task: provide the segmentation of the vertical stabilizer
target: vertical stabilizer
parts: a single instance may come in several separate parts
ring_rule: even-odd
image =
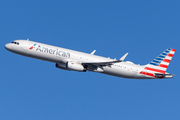
[[[152,61],[148,64],[147,64],[145,68],[147,71],[148,72],[158,73],[162,73],[165,74],[168,67],[176,50],[174,49],[169,48],[167,49],[162,53],[158,56]]]

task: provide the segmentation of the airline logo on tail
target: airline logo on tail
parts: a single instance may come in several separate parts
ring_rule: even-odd
[[[152,61],[147,65],[145,66],[144,70],[139,73],[142,74],[153,77],[156,77],[154,73],[161,74],[165,74],[168,66],[176,50],[174,49],[169,48],[167,49]]]

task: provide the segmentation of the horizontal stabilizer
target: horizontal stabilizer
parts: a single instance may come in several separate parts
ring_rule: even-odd
[[[163,74],[155,73],[155,77],[158,78],[173,78],[173,74]]]

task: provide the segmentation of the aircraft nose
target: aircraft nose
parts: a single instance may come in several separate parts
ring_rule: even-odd
[[[9,43],[5,45],[5,48],[8,50],[10,50],[11,46]]]

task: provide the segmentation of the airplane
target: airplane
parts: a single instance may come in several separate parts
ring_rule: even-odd
[[[169,78],[173,78],[173,74],[170,74],[166,72],[168,66],[176,50],[174,49],[169,48],[167,49],[153,60],[149,63],[146,65],[137,65],[130,61],[124,61],[128,53],[127,53],[118,60],[99,56],[93,54],[97,51],[95,50],[90,53],[85,53],[81,52],[54,46],[37,42],[31,41],[28,39],[26,40],[16,40],[12,42],[5,45],[5,47],[8,51],[21,55],[25,56],[55,63],[56,67],[64,70],[75,71],[84,72],[88,71],[97,72],[105,74],[114,76],[119,77],[134,79],[158,79]]]

